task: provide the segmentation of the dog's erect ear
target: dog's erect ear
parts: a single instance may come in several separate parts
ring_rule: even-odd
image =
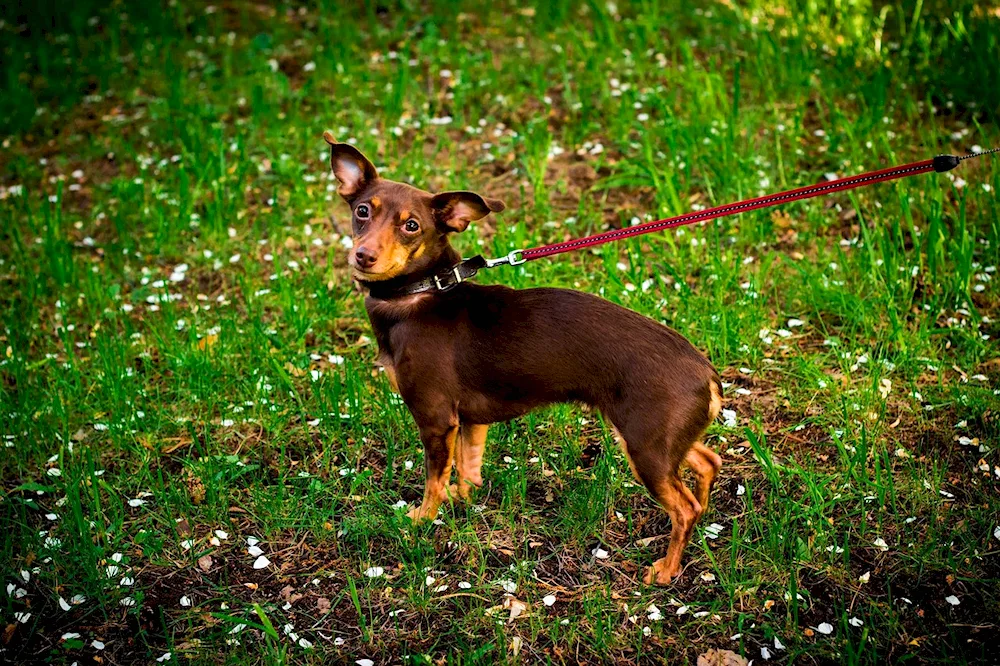
[[[344,199],[349,199],[357,194],[366,186],[378,178],[377,172],[373,164],[355,147],[347,143],[340,143],[335,140],[333,134],[328,130],[322,135],[331,148],[331,167],[334,174],[340,183],[337,191]]]
[[[480,219],[492,212],[499,212],[505,209],[504,203],[500,200],[485,198],[473,192],[463,191],[438,193],[431,200],[431,206],[438,222],[450,231],[460,232],[465,230],[471,221]]]

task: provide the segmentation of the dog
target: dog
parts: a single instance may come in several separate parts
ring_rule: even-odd
[[[432,194],[409,185],[380,178],[373,164],[355,147],[325,132],[339,194],[352,210],[353,247],[348,260],[354,278],[366,293],[365,304],[387,377],[412,414],[425,450],[425,486],[422,504],[408,514],[414,522],[432,520],[447,497],[468,498],[473,489],[482,485],[481,468],[489,424],[510,420],[543,405],[560,402],[582,402],[600,410],[612,423],[632,472],[669,515],[672,525],[667,553],[649,568],[644,581],[664,585],[680,575],[683,552],[704,509],[723,461],[701,439],[722,406],[721,378],[706,357],[679,333],[648,318],[587,293],[555,288],[514,289],[460,282],[445,289],[430,287],[453,273],[462,260],[448,239],[505,204],[466,190]],[[694,493],[680,479],[683,464],[693,472]],[[449,486],[453,464],[458,482]]]

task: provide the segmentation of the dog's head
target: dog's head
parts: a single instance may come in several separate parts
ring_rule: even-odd
[[[451,233],[464,231],[471,222],[504,209],[503,202],[466,191],[457,191],[432,194],[409,185],[380,178],[373,164],[354,146],[336,141],[328,130],[323,136],[331,148],[331,168],[339,183],[338,192],[352,209],[353,250],[348,257],[355,278],[364,282],[382,281],[408,275],[420,276],[437,267],[443,256],[451,251],[448,238]]]

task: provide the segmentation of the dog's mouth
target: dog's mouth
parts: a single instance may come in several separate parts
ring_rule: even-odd
[[[352,266],[353,275],[356,279],[365,282],[385,281],[396,277],[401,273],[401,269],[382,271],[369,271],[356,266]]]

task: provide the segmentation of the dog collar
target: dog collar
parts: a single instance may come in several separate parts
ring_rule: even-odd
[[[399,285],[384,285],[376,282],[367,284],[370,296],[382,300],[387,300],[427,292],[445,292],[449,291],[461,283],[474,277],[480,269],[488,266],[487,260],[480,255],[465,260],[445,271],[437,273],[430,277]]]

